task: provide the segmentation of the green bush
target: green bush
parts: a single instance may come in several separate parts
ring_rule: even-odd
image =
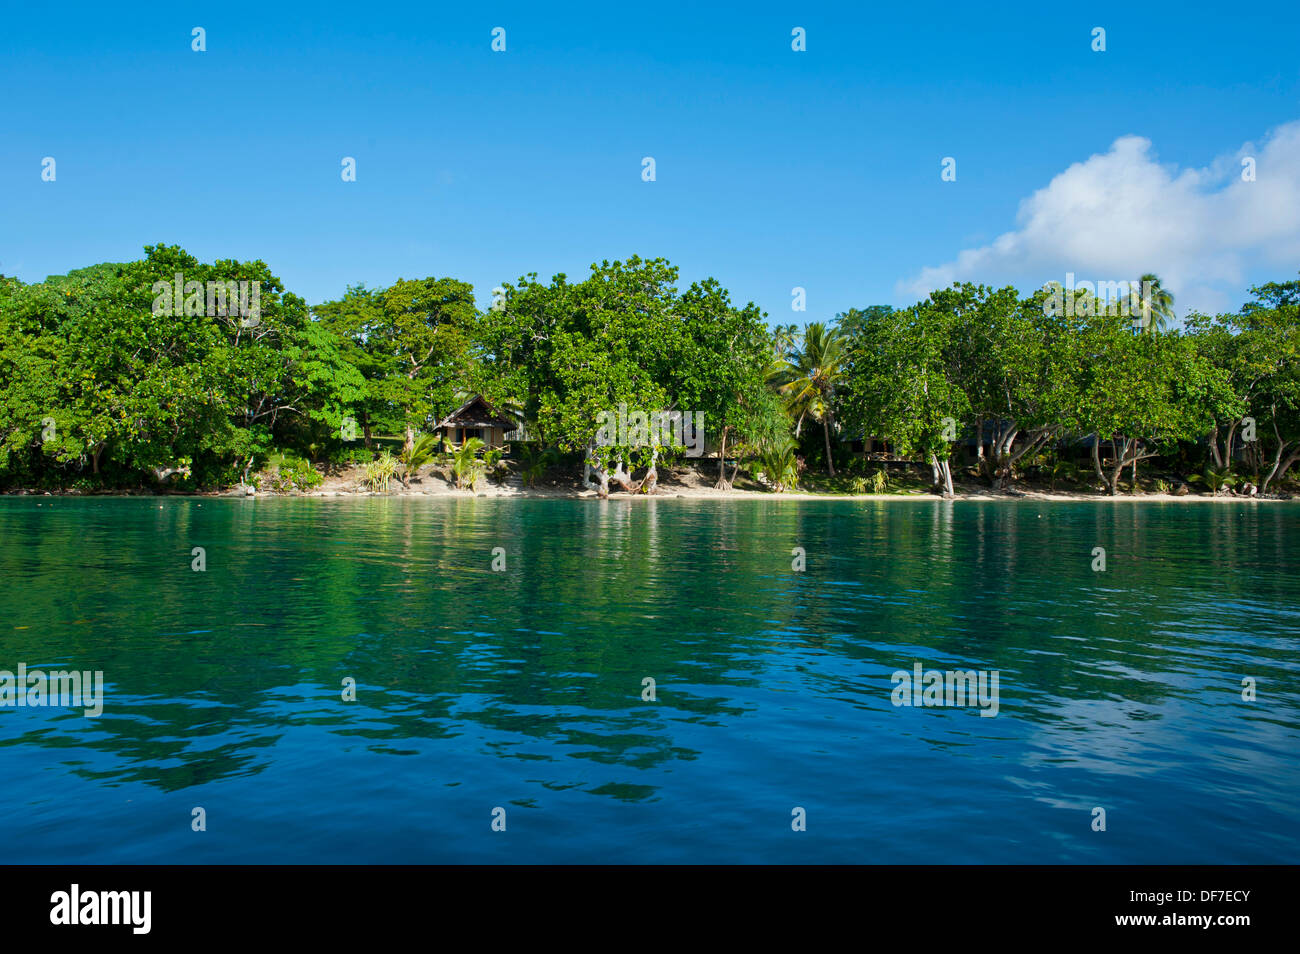
[[[1205,484],[1211,491],[1213,496],[1217,496],[1222,488],[1233,486],[1238,481],[1230,472],[1228,467],[1217,468],[1212,465],[1207,465],[1202,475],[1193,475],[1188,478],[1189,482]]]
[[[297,457],[287,450],[271,454],[259,475],[258,483],[263,489],[278,493],[308,490],[322,483],[323,477],[306,458]]]
[[[533,486],[544,477],[547,470],[558,463],[560,456],[557,450],[552,447],[542,447],[534,442],[521,445],[520,452],[521,475],[525,485]]]
[[[478,458],[477,452],[485,445],[481,438],[468,438],[454,454],[452,468],[459,489],[473,489],[484,474],[485,467],[483,461]]]
[[[390,482],[396,472],[398,460],[386,448],[379,458],[367,463],[364,467],[362,482],[373,491],[388,492]]]
[[[332,455],[331,460],[340,464],[364,464],[374,459],[373,451],[363,446],[355,447],[349,446]]]
[[[782,492],[796,488],[798,483],[798,465],[794,447],[771,449],[760,454],[753,470],[754,476],[761,476],[775,492]]]
[[[441,452],[441,436],[435,433],[427,433],[421,435],[414,443],[409,453],[405,449],[398,458],[408,474],[418,472],[420,468],[429,463],[437,460]]]

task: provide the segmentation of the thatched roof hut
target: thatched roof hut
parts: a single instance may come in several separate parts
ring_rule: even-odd
[[[444,441],[451,446],[460,446],[465,440],[476,437],[480,438],[488,449],[503,447],[506,433],[516,429],[519,423],[496,410],[480,395],[476,394],[437,424],[435,429],[442,433]]]

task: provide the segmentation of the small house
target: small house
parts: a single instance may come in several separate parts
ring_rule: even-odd
[[[476,395],[437,424],[436,429],[449,447],[460,447],[466,440],[477,437],[482,440],[486,449],[495,449],[504,447],[506,434],[517,429],[518,422],[497,411],[480,395]]]

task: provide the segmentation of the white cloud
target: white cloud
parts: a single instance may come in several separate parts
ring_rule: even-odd
[[[1249,143],[1202,169],[1181,169],[1155,161],[1150,140],[1136,136],[1120,137],[1107,152],[1070,166],[1019,205],[1017,227],[985,245],[960,251],[953,261],[924,269],[895,286],[899,298],[923,298],[930,290],[966,280],[997,284],[1015,283],[1027,289],[1073,272],[1078,280],[1125,280],[1153,270],[1176,295],[1179,316],[1192,308],[1208,311],[1237,307],[1249,273],[1257,274],[1261,266],[1274,268],[1271,280],[1292,278],[1300,262],[1300,120],[1273,129],[1259,148]],[[1242,181],[1242,158],[1256,159],[1255,182]]]

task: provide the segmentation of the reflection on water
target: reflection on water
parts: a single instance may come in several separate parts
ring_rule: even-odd
[[[1292,859],[1299,840],[1297,606],[1299,509],[1287,505],[886,501],[238,500],[0,499],[0,667],[103,669],[107,686],[104,715],[88,720],[77,710],[0,708],[0,828],[4,861],[485,861],[1274,862]],[[890,675],[917,662],[928,668],[1000,670],[1000,715],[981,719],[977,709],[893,707]],[[808,831],[791,832],[792,807],[807,808]],[[490,831],[493,807],[507,808],[507,832]],[[205,808],[209,830],[191,832],[191,810]],[[1093,547],[1106,547],[1107,572],[1091,571]],[[194,546],[206,548],[207,572],[190,570]],[[1258,680],[1258,701],[1240,699],[1245,676]],[[1107,832],[1090,830],[1095,806],[1107,809]],[[791,571],[793,548],[807,551],[807,572]],[[505,572],[490,569],[496,546],[506,549]],[[341,700],[346,678],[356,679],[356,702]],[[656,701],[642,701],[644,678],[655,679]]]

